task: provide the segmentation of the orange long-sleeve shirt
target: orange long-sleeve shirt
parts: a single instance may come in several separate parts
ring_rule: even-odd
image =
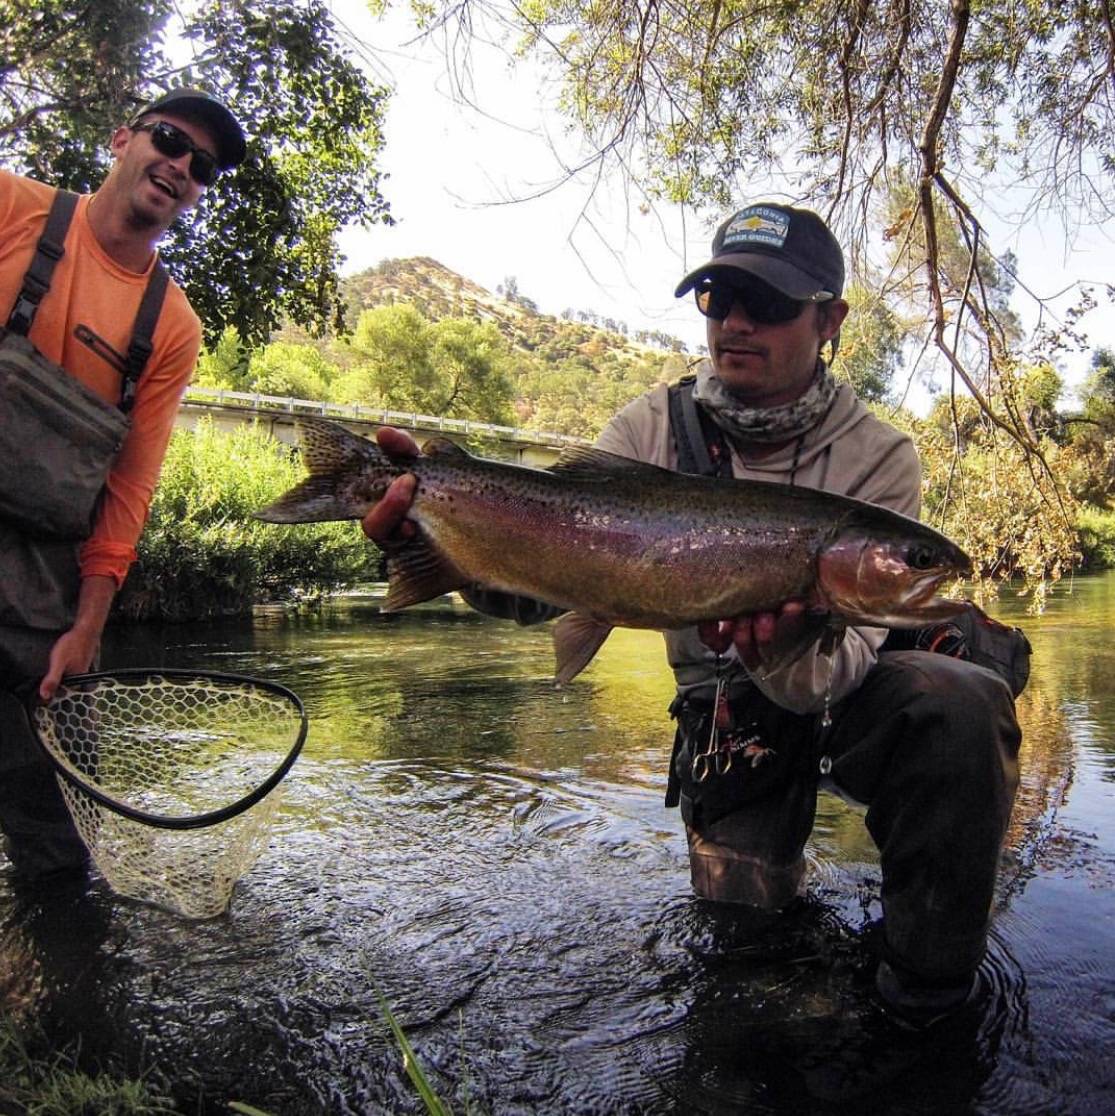
[[[91,534],[79,550],[81,576],[107,575],[121,584],[135,555],[182,394],[193,373],[201,341],[200,323],[180,288],[171,281],[152,340],[153,352],[138,383],[130,430],[110,473]],[[122,377],[117,369],[74,336],[77,325],[85,325],[120,353],[127,352],[135,317],[154,261],[142,275],[125,270],[104,252],[87,222],[90,195],[81,197],[65,241],[65,254],[54,269],[49,291],[42,302],[28,337],[40,351],[108,402],[119,402]],[[4,324],[14,305],[53,199],[53,188],[0,169],[0,324]]]

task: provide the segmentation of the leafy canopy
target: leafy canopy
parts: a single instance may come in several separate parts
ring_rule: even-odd
[[[725,211],[776,182],[833,221],[864,280],[878,286],[888,300],[921,310],[921,330],[992,421],[1032,454],[1039,451],[1033,433],[996,392],[995,377],[1010,379],[1017,331],[996,292],[1007,289],[989,242],[980,213],[1015,211],[1021,223],[1048,206],[1077,221],[1101,220],[1115,200],[1115,165],[1108,142],[1115,126],[1115,30],[1107,0],[1054,5],[1027,0],[881,0],[806,0],[758,5],[746,0],[617,0],[584,4],[574,0],[523,0],[506,8],[496,0],[414,5],[430,24],[457,20],[460,67],[467,68],[469,33],[485,16],[508,24],[524,50],[548,58],[564,89],[563,105],[603,162],[619,163],[638,187],[654,197]],[[1068,323],[1041,334],[1045,352],[1024,354],[1028,360],[1053,359],[1059,346],[1078,342]],[[876,250],[881,226],[895,251],[881,261]],[[898,215],[887,212],[896,193],[909,200]],[[1012,186],[1009,210],[1002,192]]]
[[[249,345],[262,342],[286,317],[316,332],[340,323],[338,231],[348,223],[390,222],[377,168],[387,92],[369,82],[354,61],[323,0],[202,0],[187,11],[178,40],[172,41],[171,16],[179,7],[164,0],[98,0],[91,2],[0,0],[0,101],[0,166],[82,192],[96,187],[110,163],[106,142],[113,128],[162,91],[183,84],[201,87],[226,100],[250,137],[246,163],[210,189],[200,205],[167,234],[162,255],[201,318],[210,340],[232,325]],[[186,66],[177,61],[184,43],[191,59]]]

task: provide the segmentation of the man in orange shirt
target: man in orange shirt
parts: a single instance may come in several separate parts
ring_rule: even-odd
[[[64,676],[89,670],[95,662],[111,603],[131,564],[170,437],[179,400],[194,371],[201,340],[201,325],[182,291],[170,281],[151,339],[151,353],[137,382],[127,435],[109,470],[88,537],[78,542],[41,537],[0,517],[0,824],[5,836],[4,848],[20,876],[33,879],[87,864],[87,855],[67,814],[49,768],[30,738],[17,695],[34,690],[48,701]],[[245,156],[244,133],[232,113],[216,99],[198,90],[177,89],[156,100],[111,135],[113,166],[98,191],[79,198],[58,260],[27,336],[39,352],[112,406],[121,402],[121,357],[128,349],[137,312],[157,260],[157,243],[173,221],[195,206],[222,171],[237,166]],[[16,305],[55,195],[53,187],[0,171],[0,325]],[[0,469],[15,472],[20,461],[0,461]],[[34,457],[36,445],[26,445],[27,458]]]

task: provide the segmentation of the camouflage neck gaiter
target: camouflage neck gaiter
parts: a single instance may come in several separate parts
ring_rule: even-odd
[[[744,442],[773,443],[788,441],[804,434],[821,422],[831,405],[838,388],[822,359],[818,358],[814,380],[804,394],[790,403],[770,408],[743,407],[716,375],[710,361],[703,362],[698,371],[692,395],[730,437]]]

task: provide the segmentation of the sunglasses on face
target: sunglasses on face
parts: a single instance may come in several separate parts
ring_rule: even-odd
[[[187,134],[177,127],[165,121],[150,123],[138,123],[130,125],[132,132],[149,132],[152,144],[159,153],[174,160],[190,152],[189,174],[198,184],[208,187],[217,179],[219,172],[215,155],[197,146]]]
[[[760,324],[782,324],[796,319],[807,304],[828,301],[834,297],[830,292],[821,291],[805,300],[794,299],[768,286],[764,287],[735,285],[719,279],[706,278],[697,285],[694,292],[698,309],[705,316],[721,322],[728,317],[733,306],[738,303],[749,319]]]

